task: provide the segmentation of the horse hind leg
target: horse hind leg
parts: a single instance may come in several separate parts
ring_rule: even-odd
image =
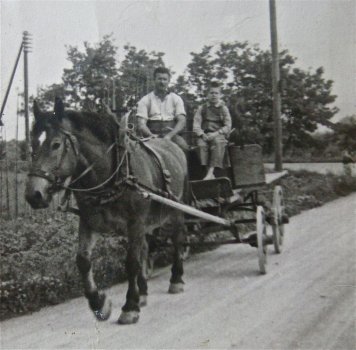
[[[95,239],[94,235],[91,231],[84,229],[81,223],[79,233],[79,247],[76,260],[77,266],[81,275],[83,282],[84,288],[84,292],[85,296],[88,300],[89,305],[95,316],[99,321],[103,321],[107,320],[110,316],[111,312],[111,301],[106,297],[105,293],[98,291],[97,287],[94,280],[92,269],[91,260],[92,250],[95,244]]]
[[[182,278],[184,273],[183,264],[184,248],[183,244],[185,239],[186,228],[185,230],[184,219],[183,214],[179,213],[176,218],[177,219],[176,223],[173,227],[174,231],[172,237],[174,248],[173,265],[172,263],[170,285],[168,291],[171,294],[175,294],[180,293],[184,291],[184,282]]]

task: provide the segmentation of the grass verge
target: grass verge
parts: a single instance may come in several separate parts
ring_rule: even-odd
[[[49,218],[48,215],[39,211],[30,217],[20,218],[16,220],[1,221],[0,232],[0,252],[1,256],[0,285],[0,320],[38,310],[42,307],[59,303],[74,297],[82,295],[81,281],[75,263],[78,240],[77,228],[78,224],[77,218],[70,214],[56,214],[54,218]],[[304,210],[320,206],[324,203],[356,191],[356,178],[329,174],[325,175],[304,171],[292,172],[285,178],[279,180],[279,184],[283,187],[287,213],[292,216],[297,214]],[[105,288],[125,279],[124,262],[126,255],[126,239],[113,235],[106,235],[99,239],[93,254],[94,275],[99,288]],[[271,193],[272,187],[266,189],[266,193]]]

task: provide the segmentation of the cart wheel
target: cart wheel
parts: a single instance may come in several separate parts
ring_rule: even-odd
[[[266,241],[267,236],[266,227],[265,214],[264,210],[262,206],[257,206],[256,220],[257,242],[258,258],[259,262],[259,266],[261,274],[266,274],[267,270],[266,271],[267,257],[267,239]]]
[[[276,186],[274,190],[272,208],[274,216],[274,221],[272,226],[273,234],[273,240],[275,251],[277,254],[281,253],[282,249],[284,235],[284,231],[283,216],[285,213],[285,209],[283,195],[283,191],[281,186]]]

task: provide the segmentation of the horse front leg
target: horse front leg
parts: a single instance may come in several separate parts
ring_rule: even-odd
[[[148,288],[147,282],[149,265],[148,267],[149,251],[149,244],[146,237],[143,241],[141,253],[141,267],[140,272],[138,276],[137,282],[139,291],[140,301],[139,303],[140,307],[146,306],[147,304]]]
[[[95,283],[93,275],[91,261],[92,251],[95,245],[96,239],[95,234],[81,223],[79,229],[79,246],[77,254],[76,262],[83,281],[85,297],[88,299],[89,306],[98,320],[103,321],[109,319],[111,312],[111,302],[103,292],[99,292]]]
[[[120,324],[131,324],[136,323],[139,319],[140,305],[140,294],[138,284],[139,275],[142,273],[142,267],[141,260],[142,250],[145,238],[145,227],[143,223],[138,220],[128,222],[128,249],[126,261],[126,269],[128,280],[128,288],[126,296],[126,301],[122,309],[118,322]]]
[[[174,247],[174,253],[173,262],[171,270],[171,274],[170,285],[168,291],[169,293],[174,294],[180,293],[184,291],[184,282],[182,278],[184,272],[183,265],[184,247],[183,245],[185,238],[186,231],[184,223],[184,217],[180,213],[175,217],[176,221],[174,226],[174,230],[172,238],[173,243]]]

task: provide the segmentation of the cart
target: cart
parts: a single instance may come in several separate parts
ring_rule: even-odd
[[[188,205],[142,188],[140,190],[144,198],[148,198],[186,213],[186,223],[188,234],[185,244],[187,255],[191,246],[202,246],[232,244],[248,244],[253,247],[257,248],[259,270],[262,275],[267,273],[267,245],[273,245],[276,253],[281,253],[285,234],[284,225],[289,222],[285,210],[282,186],[278,185],[274,186],[270,200],[261,200],[259,194],[262,189],[276,182],[287,174],[287,171],[271,173],[265,173],[263,164],[261,147],[257,145],[247,145],[243,147],[229,146],[227,154],[229,166],[220,174],[221,176],[211,180],[199,180],[194,178],[201,176],[201,171],[193,152],[188,162],[190,174],[193,178],[190,182],[190,189],[191,197]],[[206,241],[200,238],[208,235],[213,232],[230,232],[230,237],[212,241]],[[148,264],[152,270],[155,258],[152,254]],[[246,231],[246,225],[254,228]],[[162,241],[154,246],[165,245]],[[198,240],[190,238],[200,236]],[[269,225],[272,230],[266,230]]]

